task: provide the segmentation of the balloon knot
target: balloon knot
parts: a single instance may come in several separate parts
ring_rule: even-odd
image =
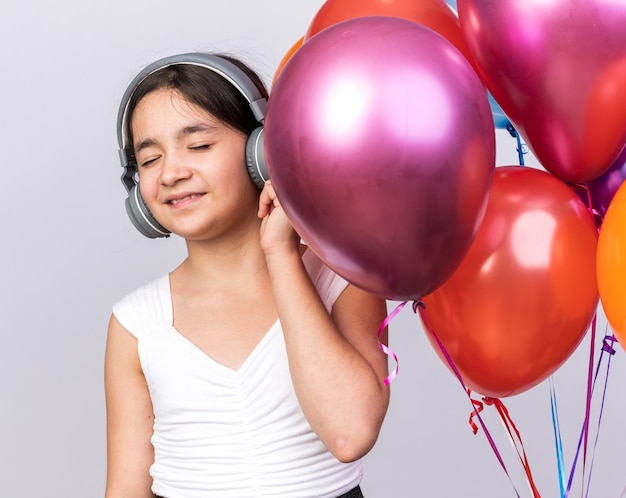
[[[605,352],[609,353],[610,355],[614,355],[617,351],[613,348],[612,344],[616,342],[618,340],[613,336],[605,336],[602,346],[602,351]]]
[[[517,132],[515,128],[514,128],[512,124],[508,124],[506,127],[506,129],[513,138],[516,138],[517,136]]]
[[[484,403],[490,406],[495,404],[499,401],[498,398],[495,398],[486,396],[482,398],[482,399]]]
[[[420,309],[423,310],[427,309],[425,303],[421,300],[417,300],[412,303],[413,312],[417,314]]]

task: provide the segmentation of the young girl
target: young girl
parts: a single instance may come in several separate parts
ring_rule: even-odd
[[[388,405],[387,358],[378,345],[377,330],[387,314],[384,301],[346,283],[300,243],[269,180],[260,188],[250,179],[259,180],[250,170],[250,137],[262,124],[266,91],[257,75],[239,61],[229,57],[206,54],[185,54],[157,61],[137,76],[123,98],[118,129],[130,202],[139,202],[128,211],[136,226],[147,236],[175,234],[186,239],[187,257],[174,271],[132,292],[114,306],[108,332],[105,364],[108,458],[106,498],[202,498],[257,497],[314,498],[362,497],[359,485],[362,475],[360,460],[375,444]]]

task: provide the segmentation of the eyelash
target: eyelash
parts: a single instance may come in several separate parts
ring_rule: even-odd
[[[211,146],[211,144],[202,144],[200,145],[188,147],[193,151],[201,151],[208,150]],[[151,158],[145,161],[140,164],[141,167],[146,167],[158,159],[158,157],[154,158]]]
[[[139,165],[142,167],[146,167],[150,165],[152,163],[158,159],[159,158],[151,158],[149,159],[144,161]]]

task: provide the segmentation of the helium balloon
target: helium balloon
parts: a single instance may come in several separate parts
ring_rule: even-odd
[[[458,11],[461,27],[477,70],[487,87],[544,168],[568,183],[584,183],[602,175],[616,159],[626,143],[626,15],[626,1],[588,0],[458,0]]]
[[[566,184],[554,176],[542,170],[518,166],[497,167],[487,210],[479,230],[467,255],[451,277],[441,286],[423,299],[427,320],[423,319],[427,335],[441,359],[446,360],[433,335],[437,335],[468,387],[481,394],[497,398],[515,395],[528,390],[555,372],[572,354],[584,336],[596,311],[598,300],[596,267],[597,229],[585,206]]]
[[[618,189],[608,207],[600,232],[597,253],[597,274],[600,299],[608,321],[622,347],[626,349],[626,308],[625,304],[626,288],[626,222],[626,185],[622,184]]]
[[[358,0],[327,0],[318,11],[311,22],[305,35],[305,41],[324,29],[336,23],[350,19],[369,16],[390,16],[410,20],[433,30],[445,38],[464,54],[471,63],[471,56],[461,31],[458,16],[455,10],[443,0]]]
[[[388,299],[408,300],[418,298],[437,288],[451,274],[466,253],[483,216],[495,169],[495,130],[484,87],[464,56],[441,36],[416,23],[394,17],[372,16],[343,21],[326,29],[304,43],[285,66],[270,95],[264,129],[265,152],[270,175],[283,208],[300,235],[327,265],[354,285]]]

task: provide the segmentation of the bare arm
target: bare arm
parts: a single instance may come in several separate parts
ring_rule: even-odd
[[[137,340],[112,315],[109,325],[105,359],[105,385],[107,420],[107,474],[105,498],[154,498],[151,490],[152,480],[149,474],[149,468],[154,458],[153,448],[150,441],[153,429],[153,411],[147,385],[140,366],[137,348]]]
[[[387,373],[387,357],[378,347],[377,332],[386,315],[385,301],[351,286],[344,291],[335,304],[332,315],[328,314],[302,263],[297,244],[297,237],[289,232],[290,227],[270,185],[265,189],[261,199],[262,206],[259,214],[267,216],[262,227],[262,241],[287,348],[291,374],[299,401],[309,422],[320,438],[339,460],[348,462],[361,457],[372,448],[378,436],[389,403],[389,389],[384,383]]]

